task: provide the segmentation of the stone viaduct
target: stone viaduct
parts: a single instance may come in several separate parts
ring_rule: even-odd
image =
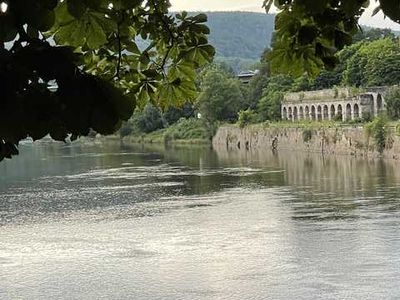
[[[345,88],[293,93],[286,94],[282,103],[281,114],[283,120],[290,120],[294,122],[300,120],[314,120],[318,121],[327,120],[339,120],[346,121],[369,117],[373,117],[379,115],[385,108],[385,103],[384,98],[386,87],[377,87],[375,88],[369,88],[362,92],[353,93],[350,88]]]

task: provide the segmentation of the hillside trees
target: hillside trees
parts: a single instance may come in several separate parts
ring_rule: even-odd
[[[389,31],[384,30],[386,38],[376,39],[366,39],[345,47],[335,55],[339,61],[333,70],[322,70],[317,77],[313,78],[309,75],[305,73],[300,76],[286,75],[287,76],[272,74],[269,71],[268,50],[262,59],[269,72],[260,72],[257,76],[253,78],[249,85],[250,102],[252,106],[258,114],[260,121],[280,119],[280,104],[283,98],[284,92],[290,91],[295,92],[333,88],[333,87],[342,85],[360,87],[367,87],[379,85],[394,85],[400,82],[399,70],[400,72],[400,46],[397,38],[393,38]],[[363,33],[368,37],[368,32]],[[250,96],[254,95],[254,99]],[[392,105],[396,105],[395,101]]]
[[[29,136],[36,141],[49,133],[53,139],[63,141],[70,135],[72,140],[82,135],[87,135],[91,129],[103,134],[113,133],[124,120],[129,120],[136,104],[144,105],[151,101],[162,107],[185,102],[196,97],[195,70],[211,60],[214,53],[213,47],[208,44],[209,28],[204,24],[208,18],[203,14],[191,16],[184,13],[173,16],[168,13],[169,1],[117,0],[13,0],[2,2],[0,15],[0,160],[18,153],[17,146],[19,141]],[[146,49],[138,49],[137,36],[145,41]]]
[[[400,47],[397,40],[387,38],[369,42],[361,42],[352,46],[356,51],[347,60],[343,62],[344,66],[343,81],[344,85],[357,86],[368,86],[391,85],[398,84],[400,81]]]
[[[389,29],[387,28],[381,29],[383,28],[377,28],[361,27],[359,31],[353,37],[353,43],[359,42],[364,40],[373,41],[380,39],[387,38],[395,38],[395,34]]]
[[[273,31],[274,23],[274,16],[265,14],[246,12],[211,12],[206,14],[208,15],[208,21],[207,25],[212,29],[210,36],[210,43],[216,46],[216,57],[235,58],[258,59],[264,49],[269,43]]]

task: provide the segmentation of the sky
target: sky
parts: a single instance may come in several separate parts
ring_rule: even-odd
[[[263,0],[170,0],[172,5],[172,10],[175,11],[187,10],[188,11],[244,11],[265,12],[261,7]],[[370,26],[375,27],[387,28],[391,28],[395,30],[400,30],[400,25],[389,20],[390,19],[384,19],[382,12],[372,18],[371,16],[374,8],[376,4],[373,0],[374,5],[369,8],[363,16],[360,21],[361,24]]]

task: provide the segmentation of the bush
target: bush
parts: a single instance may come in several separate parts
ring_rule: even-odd
[[[167,109],[163,115],[168,125],[171,125],[177,122],[182,118],[190,118],[195,116],[195,112],[193,104],[189,103],[185,103],[182,107],[171,107]]]
[[[379,153],[383,153],[384,150],[386,145],[387,131],[387,118],[384,116],[380,116],[376,118],[372,121],[373,122],[368,123],[365,128],[368,136],[373,138],[376,145]]]
[[[201,120],[193,118],[186,119],[182,117],[178,122],[166,129],[164,136],[166,140],[178,140],[205,139],[209,138],[209,136],[203,122]]]
[[[356,119],[349,120],[346,122],[347,124],[354,125],[360,124],[364,122],[364,118],[354,118]]]
[[[148,133],[164,128],[164,121],[161,114],[160,110],[151,104],[147,104],[142,111],[136,109],[133,116],[131,120],[133,125],[133,131],[140,133]]]
[[[303,135],[303,139],[304,143],[308,143],[312,138],[312,135],[313,133],[311,129],[304,129],[302,135]]]
[[[385,98],[386,104],[387,113],[390,118],[395,120],[400,119],[400,87],[395,86],[390,88]]]
[[[119,131],[120,137],[122,138],[126,136],[128,136],[133,133],[133,128],[131,122],[127,121],[129,122],[124,122]]]
[[[240,128],[242,128],[250,124],[258,122],[257,121],[257,115],[253,110],[249,109],[245,110],[243,110],[239,111],[238,116],[238,124]]]
[[[333,117],[333,121],[340,122],[344,121],[343,120],[342,114],[338,114]]]
[[[363,115],[362,120],[364,123],[369,122],[371,122],[373,119],[372,114],[369,112],[364,112]]]

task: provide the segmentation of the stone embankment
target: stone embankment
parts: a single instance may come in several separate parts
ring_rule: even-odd
[[[383,157],[393,159],[400,159],[400,137],[391,130],[387,135],[386,142],[386,146],[382,154],[378,152],[378,148],[375,143],[372,137],[369,137],[363,127],[348,127],[326,128],[313,129],[303,128],[291,128],[265,127],[258,125],[240,128],[233,126],[224,126],[219,128],[213,140],[213,147],[218,148],[224,147],[229,151],[248,151],[264,149],[297,151],[327,154],[350,155],[364,157]]]

